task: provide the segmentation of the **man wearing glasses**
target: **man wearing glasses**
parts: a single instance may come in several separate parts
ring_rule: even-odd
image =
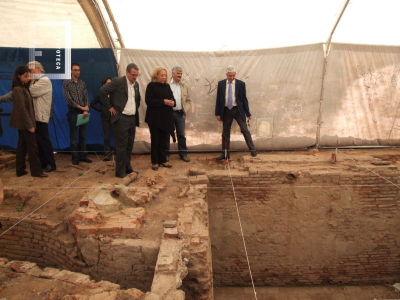
[[[113,78],[111,82],[101,87],[99,94],[101,103],[111,112],[111,122],[114,128],[114,134],[116,158],[116,177],[123,178],[132,172],[139,173],[134,171],[131,165],[131,156],[134,143],[135,133],[136,129],[139,125],[139,108],[141,99],[139,89],[139,85],[136,81],[139,74],[139,70],[136,64],[130,63],[126,69],[126,76]]]
[[[81,162],[91,163],[93,161],[87,158],[86,145],[86,128],[87,124],[76,126],[78,115],[83,113],[83,117],[86,118],[89,111],[89,100],[86,85],[80,78],[80,66],[76,63],[71,63],[71,79],[65,80],[63,83],[63,90],[65,99],[69,110],[67,114],[70,130],[70,146],[72,153],[72,163],[77,166],[81,160]],[[77,127],[79,127],[79,142],[77,145],[78,131]]]

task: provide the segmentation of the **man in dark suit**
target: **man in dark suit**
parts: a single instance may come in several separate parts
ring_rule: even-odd
[[[234,118],[236,120],[245,139],[247,145],[253,157],[257,155],[252,139],[251,135],[246,125],[246,115],[249,121],[252,119],[249,109],[248,101],[246,95],[246,91],[245,82],[235,79],[236,73],[236,69],[233,67],[228,67],[226,70],[227,79],[219,81],[218,84],[215,114],[218,121],[223,121],[222,146],[223,153],[215,159],[220,160],[225,159],[225,155],[224,150],[227,149],[227,159],[230,158],[229,148],[230,144],[230,132],[233,120]]]
[[[139,73],[138,65],[131,63],[126,67],[126,76],[113,78],[111,82],[101,87],[99,94],[101,103],[110,111],[111,117],[111,124],[113,124],[114,132],[116,159],[116,177],[123,178],[128,174],[134,172],[138,173],[131,168],[131,156],[134,142],[136,127],[139,127],[139,108],[141,99],[139,89],[139,85],[136,81]]]

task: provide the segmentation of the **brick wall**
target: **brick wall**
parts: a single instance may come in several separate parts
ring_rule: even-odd
[[[189,199],[195,200],[185,204],[183,209],[178,214],[178,225],[183,237],[188,243],[187,248],[189,258],[187,267],[188,273],[184,280],[182,289],[185,291],[187,300],[213,300],[213,294],[212,263],[211,242],[209,236],[209,225],[208,206],[206,202],[207,184],[196,184],[191,186],[188,195]],[[199,176],[198,180],[202,182],[203,178]],[[194,182],[196,180],[190,179]]]
[[[36,262],[40,267],[51,266],[68,270],[80,272],[87,265],[81,261],[75,259],[71,256],[76,246],[76,240],[70,235],[66,233],[66,227],[64,223],[53,224],[42,221],[28,220],[23,221],[0,237],[0,256],[16,260]],[[0,233],[2,233],[19,220],[15,218],[0,217],[1,226]]]
[[[153,281],[154,273],[160,246],[159,242],[136,239],[113,239],[109,238],[107,242],[105,238],[100,245],[99,263],[91,271],[92,278],[98,280],[106,280],[117,283],[125,288],[136,288],[146,292],[150,290]]]
[[[67,225],[63,223],[53,224],[43,221],[27,219],[0,237],[0,257],[5,257],[12,260],[29,261],[37,263],[41,267],[53,267],[87,274],[98,280],[108,280],[118,284],[124,288],[138,288],[149,292],[152,282],[160,244],[152,241],[129,239],[115,239],[108,237],[100,237],[89,236],[77,241],[74,236],[67,231]],[[2,233],[19,220],[5,217],[0,217],[1,226],[0,233]],[[85,249],[90,255],[86,255],[84,260],[81,252]]]
[[[245,171],[231,170],[253,277],[256,285],[319,284],[330,283],[365,284],[400,281],[400,189],[372,173],[356,167],[351,167],[345,170],[329,166],[320,168],[292,166],[289,171],[265,165],[259,168],[251,166]],[[210,231],[213,259],[214,285],[250,285],[251,283],[229,175],[229,171],[213,171],[208,174],[209,180],[208,199],[210,215]],[[389,166],[374,169],[380,174],[396,184],[400,183],[397,167]]]

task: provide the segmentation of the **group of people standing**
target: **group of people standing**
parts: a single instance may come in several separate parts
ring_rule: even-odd
[[[37,60],[24,65],[18,66],[14,72],[12,80],[12,91],[4,96],[0,97],[0,102],[13,102],[9,126],[18,130],[18,141],[16,155],[16,175],[19,177],[28,174],[26,170],[26,162],[25,157],[28,152],[31,176],[43,178],[49,176],[43,172],[50,172],[56,170],[56,166],[52,144],[49,137],[48,125],[52,112],[52,85],[50,79],[46,76],[42,65]]]
[[[77,165],[81,162],[91,163],[86,151],[86,124],[77,125],[78,115],[88,116],[89,106],[100,112],[104,134],[104,160],[110,160],[111,152],[110,141],[112,124],[114,132],[116,163],[115,176],[122,178],[135,171],[130,164],[136,130],[139,125],[139,110],[141,99],[138,82],[139,68],[135,63],[128,64],[125,76],[112,78],[104,77],[99,93],[90,104],[85,83],[80,78],[80,64],[71,63],[71,79],[63,81],[64,96],[69,109],[67,114],[70,132],[70,146],[72,154],[72,163]],[[18,66],[14,73],[12,86],[13,92],[1,97],[0,101],[14,101],[9,126],[18,129],[19,137],[17,149],[17,176],[26,175],[25,157],[28,152],[32,177],[48,177],[44,172],[56,171],[53,149],[49,137],[47,124],[51,115],[52,99],[52,88],[50,80],[45,76],[43,67],[37,62],[31,62],[26,66]],[[191,162],[188,157],[185,130],[185,118],[191,107],[191,99],[188,85],[182,81],[182,68],[177,66],[172,69],[172,77],[168,82],[168,71],[163,67],[158,67],[153,70],[150,83],[146,86],[145,101],[147,107],[145,121],[149,126],[151,141],[151,168],[156,171],[159,167],[172,168],[169,162],[170,137],[175,142],[175,130],[177,135],[179,155],[184,162]],[[251,136],[246,124],[251,118],[244,82],[236,79],[236,69],[229,66],[226,70],[227,79],[219,81],[218,86],[215,113],[217,120],[223,122],[222,145],[222,153],[216,160],[229,159],[230,133],[233,118],[237,121],[252,156],[257,155]]]
[[[167,81],[167,69],[158,66],[151,75],[151,81],[146,87],[145,102],[147,106],[145,121],[149,127],[151,139],[151,159],[152,169],[156,171],[160,167],[171,168],[167,154],[171,135],[175,142],[175,126],[177,131],[180,154],[181,159],[187,162],[191,161],[187,158],[187,148],[185,134],[185,121],[183,117],[190,108],[190,97],[187,85],[181,82],[182,72],[181,67],[173,67],[171,85]],[[126,76],[113,78],[110,82],[102,86],[99,93],[100,103],[110,114],[110,123],[113,124],[114,132],[116,160],[116,177],[122,178],[134,171],[131,165],[131,156],[134,143],[136,129],[139,125],[139,110],[141,99],[138,81],[139,69],[136,64],[131,63],[126,67]],[[174,79],[174,91],[170,88]],[[99,101],[95,99],[95,104]]]
[[[151,74],[151,82],[146,86],[145,101],[147,107],[145,121],[149,127],[151,139],[151,167],[155,172],[160,167],[169,168],[173,167],[169,163],[169,156],[170,136],[176,142],[175,129],[177,134],[179,155],[184,162],[191,162],[187,155],[187,148],[185,132],[185,123],[186,113],[190,110],[191,100],[188,85],[182,81],[182,68],[177,66],[172,69],[172,77],[168,83],[168,71],[163,67],[156,67]],[[141,99],[139,89],[139,85],[136,81],[139,74],[139,67],[132,63],[127,66],[126,76],[115,78],[101,88],[99,93],[101,104],[110,111],[111,121],[114,126],[114,131],[116,154],[116,176],[122,178],[133,171],[131,164],[131,156],[135,135],[135,127],[139,126],[139,108]],[[223,122],[222,145],[222,153],[216,160],[229,159],[230,137],[230,132],[233,120],[237,121],[253,158],[257,153],[246,123],[246,116],[248,121],[252,119],[246,94],[245,82],[235,79],[236,69],[230,66],[226,70],[227,79],[219,81],[218,86],[215,113],[217,120]]]

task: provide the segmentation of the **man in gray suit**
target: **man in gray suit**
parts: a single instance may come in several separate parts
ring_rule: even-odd
[[[126,76],[113,78],[111,82],[101,87],[99,94],[101,103],[110,111],[111,117],[111,122],[114,128],[114,134],[116,158],[116,177],[123,178],[132,172],[139,173],[132,169],[130,161],[134,142],[136,127],[139,127],[139,108],[141,99],[139,89],[139,85],[136,81],[139,73],[138,65],[131,63],[126,67]]]

